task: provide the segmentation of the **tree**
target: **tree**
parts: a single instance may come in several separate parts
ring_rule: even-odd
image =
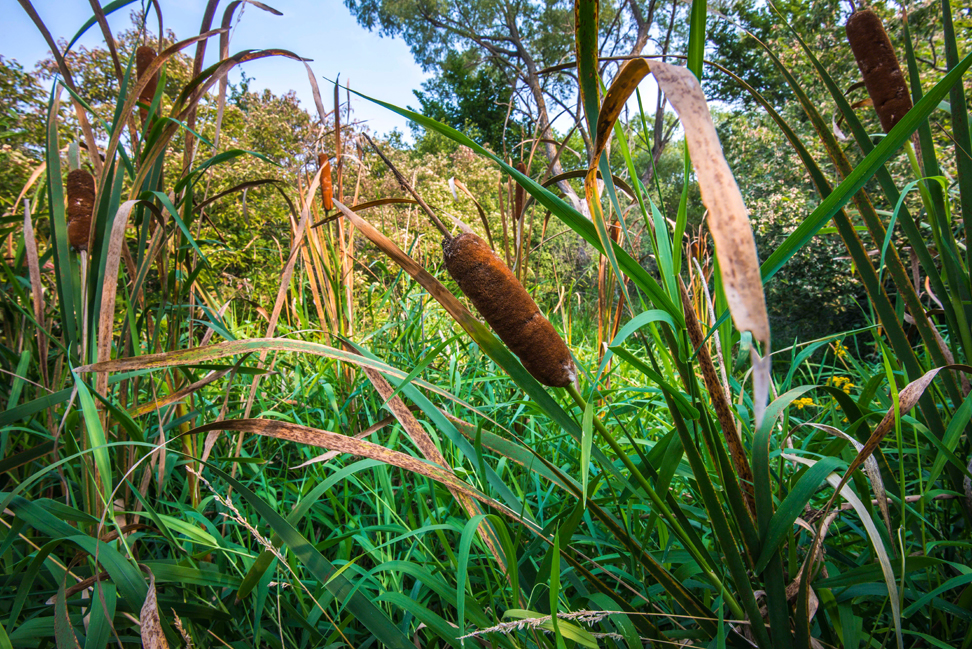
[[[477,137],[487,146],[495,150],[502,150],[512,95],[512,90],[506,82],[502,73],[491,60],[481,61],[474,49],[461,53],[449,52],[437,77],[423,83],[422,90],[413,91],[420,104],[420,111],[425,115]]]
[[[431,2],[427,0],[344,0],[347,6],[364,27],[378,30],[382,35],[401,36],[409,46],[416,60],[426,71],[437,70],[446,62],[450,51],[474,49],[482,58],[492,62],[510,86],[515,108],[523,123],[533,127],[534,136],[542,141],[551,174],[561,174],[560,150],[553,138],[552,111],[570,116],[589,144],[579,103],[569,74],[541,74],[545,69],[573,59],[573,4],[564,0],[533,2],[526,0],[491,0]],[[602,52],[606,57],[622,52],[638,54],[647,43],[655,2],[644,8],[635,0],[618,5],[608,2],[601,3],[600,16],[603,27]],[[561,182],[560,187],[579,209],[585,208],[568,182]]]
[[[0,57],[0,135],[0,204],[4,209],[13,208],[12,204],[28,179],[31,171],[42,159],[42,145],[44,141],[45,109],[45,94],[37,74],[25,71],[17,61]]]

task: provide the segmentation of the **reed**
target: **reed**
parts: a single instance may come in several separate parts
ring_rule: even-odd
[[[868,9],[855,11],[848,20],[845,27],[848,40],[864,80],[865,86],[880,120],[885,133],[889,132],[913,106],[910,94],[893,47],[880,18],[872,11]]]
[[[68,236],[71,247],[79,251],[87,251],[93,210],[95,201],[95,186],[94,179],[90,172],[83,169],[75,169],[68,174],[66,185],[67,195],[67,224]]]
[[[139,100],[142,105],[139,108],[142,123],[144,124],[148,117],[149,109],[154,99],[157,89],[159,78],[158,71],[151,78],[140,94]],[[157,57],[156,51],[150,46],[142,45],[136,51],[136,66],[137,78],[141,81],[148,69]]]

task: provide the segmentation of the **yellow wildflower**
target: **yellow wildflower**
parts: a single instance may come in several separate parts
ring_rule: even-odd
[[[803,398],[797,399],[792,402],[792,405],[796,406],[800,410],[807,406],[816,406],[816,405],[811,398],[807,397],[808,398]]]
[[[833,376],[828,379],[828,382],[835,387],[839,388],[847,394],[850,394],[851,391],[856,385],[852,383],[850,378],[845,376]]]
[[[846,356],[848,352],[847,348],[843,345],[842,341],[836,341],[833,347],[835,355],[838,359],[842,359]]]

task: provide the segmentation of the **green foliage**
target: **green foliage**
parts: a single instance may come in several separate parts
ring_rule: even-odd
[[[493,63],[488,62],[482,63],[476,60],[476,53],[470,50],[463,53],[450,52],[443,63],[437,76],[423,83],[423,91],[413,91],[420,104],[420,112],[442,122],[472,134],[478,134],[477,139],[491,148],[498,149],[502,148],[504,130],[508,127],[506,119],[513,90]]]
[[[441,286],[441,236],[413,204],[360,209],[354,232],[346,219],[305,227],[326,217],[309,185],[320,151],[332,156],[333,124],[305,114],[292,96],[252,92],[246,77],[231,93],[218,130],[216,93],[195,100],[196,156],[183,163],[184,129],[167,121],[185,83],[215,81],[180,55],[167,61],[155,128],[112,117],[127,100],[105,53],[89,49],[67,57],[101,137],[123,147],[105,150],[92,250],[78,254],[65,244],[62,150],[75,145],[73,106],[37,103],[36,86],[18,66],[2,61],[4,95],[25,97],[16,107],[16,152],[48,165],[30,220],[21,203],[8,218],[0,300],[0,499],[0,646],[140,646],[154,612],[169,646],[491,646],[495,647],[786,646],[972,646],[970,513],[965,506],[971,402],[959,371],[942,370],[930,385],[920,383],[928,371],[970,359],[971,278],[962,209],[972,178],[956,157],[971,148],[960,103],[937,109],[951,86],[926,66],[925,100],[876,146],[839,89],[853,72],[839,54],[781,38],[768,51],[787,105],[735,103],[715,116],[726,154],[739,178],[763,257],[787,263],[764,271],[774,330],[773,399],[759,423],[749,389],[748,336],[719,321],[728,303],[708,240],[708,218],[682,142],[655,152],[643,137],[650,116],[633,112],[615,131],[609,168],[636,196],[617,198],[625,224],[614,245],[545,181],[548,164],[519,146],[526,173],[448,125],[387,103],[427,131],[414,149],[394,137],[379,145],[443,220],[453,217],[492,237],[571,345],[581,376],[567,392],[547,390]],[[340,200],[348,205],[404,195],[392,172],[346,127]],[[420,29],[429,5],[375,2],[355,7],[390,30]],[[812,11],[795,34],[836,43],[834,17],[818,35]],[[885,149],[909,148],[912,130],[920,137],[920,152],[873,165]],[[562,56],[561,35],[537,31],[530,45]],[[571,168],[586,169],[584,134],[573,133]],[[823,108],[833,102],[849,139],[837,141]],[[556,3],[522,10],[564,21],[570,7]],[[534,200],[514,225],[515,183]],[[600,193],[608,227],[618,215],[607,183]],[[135,29],[117,41],[127,57],[138,42]],[[923,172],[942,176],[898,198]],[[453,43],[424,25],[433,50]],[[620,277],[613,279],[603,246],[611,244]],[[0,198],[10,204],[21,188],[3,184]],[[851,339],[861,312],[873,326]],[[954,35],[936,32],[932,42],[956,46]],[[604,5],[598,26],[621,15]],[[697,47],[702,38],[698,19],[688,33]],[[100,159],[81,152],[82,166],[96,168]],[[459,179],[479,204],[449,186]],[[470,15],[499,6],[479,2]]]
[[[17,62],[0,56],[0,144],[0,205],[5,209],[9,208],[22,187],[26,184],[32,170],[40,163],[41,155],[39,144],[44,138],[44,122],[42,117],[44,102],[44,93],[37,74],[25,71]]]

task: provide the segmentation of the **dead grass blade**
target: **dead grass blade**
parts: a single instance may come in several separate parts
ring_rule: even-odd
[[[123,203],[119,208],[114,218],[107,248],[98,321],[97,361],[109,360],[113,340],[114,314],[122,249],[126,245],[125,234],[131,212],[138,201],[131,200]],[[108,374],[103,372],[96,377],[96,389],[99,394],[106,395],[108,382]]]
[[[89,4],[93,12],[101,30],[105,40],[119,84],[121,84],[124,74],[119,59],[115,42],[103,10],[100,4],[97,0],[89,0]]]
[[[157,595],[154,575],[148,567],[140,564],[140,568],[149,574],[150,578],[147,595],[140,611],[139,620],[140,633],[143,649],[170,649],[164,634],[158,609]]]
[[[455,474],[406,454],[363,440],[323,430],[286,422],[263,419],[238,419],[216,422],[198,427],[188,432],[190,436],[214,430],[223,430],[254,434],[365,457],[427,477],[492,507],[519,522],[527,523],[518,514],[459,479]]]
[[[38,252],[33,228],[29,201],[24,201],[24,238],[31,288],[34,317],[38,325],[36,332],[38,348],[38,359],[43,383],[45,387],[49,386],[47,370],[47,344],[43,295],[43,289],[40,272]]]
[[[428,434],[402,400],[394,391],[386,379],[373,369],[363,367],[365,374],[389,409],[427,460],[434,463],[450,473],[453,471]],[[499,546],[500,545],[488,526],[479,526],[477,531],[504,573],[507,571],[507,565]],[[469,496],[452,488],[448,489],[471,518],[483,513],[476,502]],[[348,351],[352,351],[347,345]]]
[[[640,58],[624,64],[606,94],[597,124],[595,152],[599,155],[607,143],[614,125],[627,100],[648,73],[652,73],[684,125],[690,155],[697,174],[703,202],[709,211],[709,227],[714,240],[724,288],[732,317],[738,330],[751,332],[755,339],[762,344],[763,357],[752,347],[755,416],[756,426],[760,425],[768,396],[770,378],[769,374],[770,332],[754,238],[747,211],[737,184],[723,154],[701,86],[695,76],[686,68]]]

